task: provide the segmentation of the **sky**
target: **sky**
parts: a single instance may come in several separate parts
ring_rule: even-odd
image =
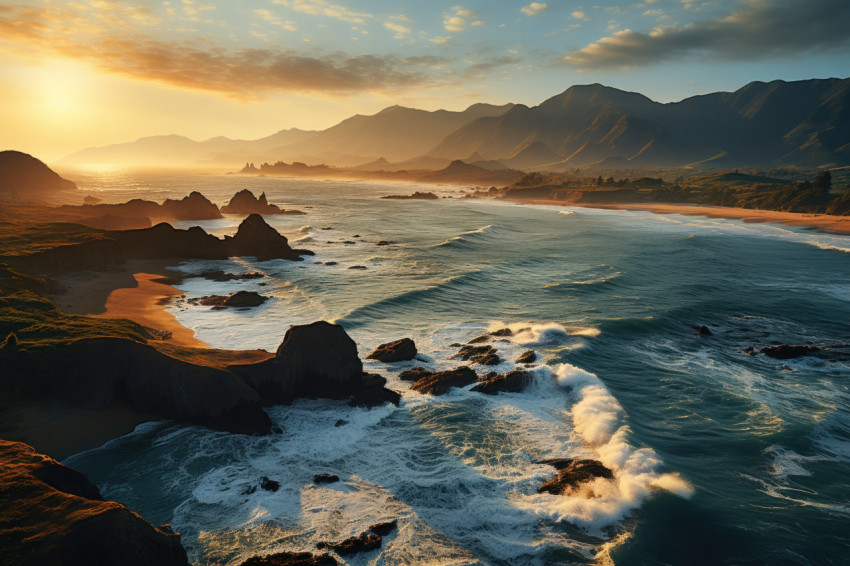
[[[22,150],[50,162],[82,148],[131,141],[144,136],[175,133],[199,140],[217,136],[254,140],[286,128],[325,129],[354,114],[372,114],[394,104],[432,110],[462,110],[475,102],[538,104],[576,84],[600,83],[668,102],[707,92],[736,90],[750,81],[791,80],[850,76],[850,0],[665,0],[581,2],[550,0],[544,2],[477,0],[380,1],[376,0],[204,0],[132,1],[98,0],[42,1],[0,2],[0,149]]]

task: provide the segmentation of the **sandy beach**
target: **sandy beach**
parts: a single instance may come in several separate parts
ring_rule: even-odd
[[[602,203],[578,203],[549,200],[515,200],[522,204],[539,204],[617,210],[629,210],[646,211],[659,214],[678,214],[690,216],[702,216],[715,218],[739,219],[744,222],[757,223],[779,223],[788,225],[808,227],[825,232],[844,235],[850,235],[850,217],[808,213],[799,213],[727,207],[656,203],[620,203],[616,204]]]
[[[67,289],[64,293],[49,297],[64,312],[106,318],[126,318],[148,327],[172,333],[166,342],[179,346],[209,348],[206,343],[196,338],[193,331],[180,324],[175,317],[166,310],[165,306],[170,299],[183,295],[182,291],[166,283],[179,279],[180,274],[167,269],[175,262],[169,261],[130,260],[120,271],[104,272],[93,272],[66,274],[59,277],[60,283]]]

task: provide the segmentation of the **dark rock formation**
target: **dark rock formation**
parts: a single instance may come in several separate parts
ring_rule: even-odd
[[[541,493],[550,493],[554,495],[568,494],[574,491],[582,484],[590,482],[597,478],[613,479],[613,472],[599,461],[586,459],[554,459],[541,461],[537,463],[551,465],[559,471],[554,478],[540,486],[536,492]]]
[[[335,483],[340,481],[340,479],[337,475],[328,473],[314,475],[313,480],[314,484],[326,484]]]
[[[412,384],[411,389],[415,390],[421,393],[436,395],[440,395],[444,394],[453,387],[464,387],[476,382],[478,379],[476,372],[467,366],[462,366],[455,369],[436,373],[427,377],[424,377]]]
[[[370,526],[368,530],[377,535],[383,537],[389,534],[397,528],[397,520],[391,520],[393,521],[378,523]]]
[[[76,185],[72,182],[62,178],[40,160],[28,154],[11,150],[9,151],[0,151],[0,194],[22,200],[39,200],[43,195],[59,191],[76,190]]]
[[[490,333],[491,336],[502,337],[509,337],[514,335],[512,334],[514,334],[512,330],[508,328],[504,328],[496,330]]]
[[[470,344],[484,343],[489,341],[492,337],[488,334],[484,334],[486,335],[481,335],[474,338],[468,341],[467,343]]]
[[[0,440],[0,563],[19,566],[38,566],[54,564],[87,566],[97,564],[188,566],[187,556],[180,543],[180,537],[167,526],[155,527],[122,505],[102,499],[96,487],[82,474],[36,451],[26,444]]]
[[[165,418],[205,425],[216,429],[245,434],[268,434],[271,424],[268,416],[262,409],[261,399],[257,392],[227,369],[194,364],[165,355],[149,345],[125,338],[91,337],[60,344],[25,343],[14,351],[0,350],[0,363],[6,371],[0,382],[6,390],[17,390],[34,398],[58,398],[68,406],[95,410],[104,409],[117,402],[125,402],[138,411],[157,414]]]
[[[261,478],[260,488],[266,491],[275,492],[279,490],[280,486],[279,482],[272,480],[265,476]]]
[[[319,321],[308,325],[292,326],[287,332],[274,358],[256,364],[230,366],[229,369],[238,375],[250,386],[259,393],[265,403],[287,403],[299,397],[345,399],[359,394],[368,395],[370,391],[376,394],[382,391],[396,395],[369,379],[364,379],[362,363],[358,356],[356,345],[341,326]]]
[[[517,358],[516,363],[527,364],[533,363],[537,358],[537,354],[533,350],[529,350],[524,352]]]
[[[0,256],[0,260],[16,268],[31,272],[57,272],[112,269],[128,259],[226,259],[233,256],[253,256],[262,261],[277,259],[300,260],[299,253],[304,254],[305,250],[295,251],[288,245],[288,241],[258,215],[251,215],[241,223],[235,236],[225,236],[223,240],[207,233],[199,227],[193,227],[186,230],[177,229],[166,223],[139,230],[107,231],[90,229],[90,241],[69,245],[64,245],[26,255]]]
[[[424,192],[416,191],[410,195],[390,195],[382,196],[381,199],[389,199],[406,200],[410,199],[417,200],[431,200],[440,199],[437,195],[431,192]]]
[[[809,345],[780,345],[776,346],[770,346],[763,348],[760,352],[772,358],[783,360],[792,359],[817,353],[821,351],[820,347]]]
[[[381,547],[382,541],[381,537],[369,532],[364,532],[359,535],[353,536],[339,543],[333,543],[321,542],[316,545],[317,549],[329,548],[341,556],[370,551]]]
[[[706,326],[702,325],[695,327],[695,328],[698,334],[704,336],[709,336],[713,335],[712,331]]]
[[[223,218],[217,206],[198,191],[192,191],[189,195],[179,200],[171,199],[166,199],[161,206],[163,216],[181,220],[197,220],[218,219]]]
[[[364,372],[360,388],[354,394],[351,399],[349,404],[353,406],[373,407],[383,405],[389,403],[399,407],[401,397],[399,393],[385,388],[387,382],[386,378],[377,374],[365,373]]]
[[[364,270],[369,269],[365,266],[361,265],[353,265],[355,266],[351,266],[347,269],[358,270]]]
[[[463,345],[456,354],[451,357],[453,359],[458,358],[465,361],[469,361],[483,365],[498,365],[501,361],[497,354],[497,350],[490,345],[479,346]]]
[[[409,338],[403,338],[392,342],[379,345],[372,353],[367,356],[368,359],[376,359],[382,362],[390,363],[395,362],[412,360],[417,353],[417,349],[413,340]]]
[[[284,552],[263,556],[254,556],[243,562],[240,566],[334,566],[338,564],[337,560],[328,554],[315,555],[305,552],[298,553],[294,552]]]
[[[251,213],[240,225],[234,238],[225,237],[225,247],[229,247],[229,256],[255,256],[260,262],[272,259],[300,259],[298,255],[289,247],[287,239],[266,223],[260,215]]]
[[[229,296],[219,295],[212,295],[191,299],[188,302],[216,308],[242,308],[255,307],[264,303],[269,298],[252,291],[239,291]]]
[[[264,192],[257,199],[249,189],[243,189],[235,194],[231,199],[228,204],[221,208],[221,212],[227,214],[239,214],[243,215],[252,214],[269,215],[282,214],[283,212],[279,207],[268,203],[266,196]]]
[[[516,370],[491,377],[474,386],[471,390],[486,394],[495,394],[501,392],[520,392],[533,382],[533,375],[528,372],[520,370]]]
[[[356,346],[341,327],[322,322],[289,328],[275,357],[263,352],[262,361],[247,364],[238,355],[226,363],[218,361],[238,352],[183,349],[161,351],[147,343],[149,335],[141,326],[129,321],[88,318],[61,313],[51,302],[24,291],[0,298],[0,335],[16,334],[17,347],[0,349],[0,390],[19,399],[55,399],[64,406],[100,410],[122,401],[137,411],[242,434],[268,434],[272,425],[262,406],[289,402],[300,397],[321,397],[344,399],[360,394],[372,402],[398,402],[398,394],[384,388],[383,381],[364,377]]]
[[[414,382],[425,377],[429,377],[435,373],[422,367],[416,367],[411,369],[405,370],[399,373],[399,378],[404,381],[410,381]]]

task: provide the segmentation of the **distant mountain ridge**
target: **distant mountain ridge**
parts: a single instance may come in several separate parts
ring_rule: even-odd
[[[202,163],[232,165],[250,162],[293,160],[373,170],[415,168],[427,163],[445,165],[458,159],[470,162],[499,162],[512,169],[566,170],[591,167],[679,167],[704,162],[718,167],[795,165],[807,167],[850,166],[850,78],[795,81],[752,82],[734,92],[719,92],[691,97],[678,102],[660,104],[642,95],[596,84],[574,86],[536,106],[476,104],[459,113],[442,110],[430,112],[395,105],[370,116],[357,115],[323,131],[283,130],[264,139],[248,141],[217,138],[198,143],[178,136],[147,138],[132,143],[82,150],[62,161],[121,163],[133,156],[151,162],[167,155],[185,165]]]

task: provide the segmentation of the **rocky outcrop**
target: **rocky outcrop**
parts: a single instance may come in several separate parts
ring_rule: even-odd
[[[167,199],[162,203],[161,208],[164,216],[180,220],[197,220],[218,219],[222,218],[221,213],[216,205],[207,199],[204,195],[197,191],[192,191],[189,195],[180,199]]]
[[[110,224],[116,225],[116,229],[130,229],[133,222],[137,223],[143,220],[150,227],[150,219],[163,219],[181,221],[218,219],[223,217],[217,206],[198,191],[192,191],[189,195],[180,199],[167,199],[161,204],[152,201],[140,199],[132,199],[126,202],[109,204],[99,203],[88,203],[81,205],[63,205],[59,210],[85,215],[89,219],[82,221],[87,225],[100,227],[108,229]]]
[[[501,361],[497,354],[497,350],[490,345],[477,346],[463,345],[459,350],[451,359],[459,358],[465,361],[469,361],[483,365],[498,365]]]
[[[775,346],[769,346],[761,349],[761,353],[773,358],[782,360],[793,359],[804,356],[814,355],[822,350],[819,347],[810,345],[779,345]]]
[[[315,555],[305,552],[298,553],[294,552],[284,552],[263,556],[254,556],[243,562],[240,566],[334,566],[338,564],[337,560],[328,554]]]
[[[406,381],[410,381],[414,382],[426,377],[432,376],[435,373],[423,367],[416,367],[400,372],[398,376],[400,380]]]
[[[283,210],[279,207],[268,203],[266,196],[264,192],[257,198],[249,189],[243,189],[235,194],[231,199],[228,204],[221,208],[221,212],[227,214],[238,214],[245,215],[250,214],[271,215],[282,214]]]
[[[431,192],[424,192],[416,191],[410,195],[405,195],[395,194],[383,196],[380,198],[385,199],[408,200],[435,200],[440,198],[437,195]]]
[[[60,246],[26,255],[0,257],[4,261],[13,267],[32,272],[58,272],[111,269],[130,259],[225,259],[235,256],[254,256],[260,261],[275,259],[302,260],[299,254],[310,253],[305,250],[293,250],[288,244],[288,240],[271,227],[258,215],[251,215],[242,222],[234,236],[225,236],[223,240],[207,233],[197,226],[182,231],[164,222],[150,228],[135,230],[111,231],[88,229],[90,240],[76,244]]]
[[[340,481],[340,479],[337,475],[328,473],[324,473],[322,474],[318,474],[314,476],[313,481],[314,484],[326,484],[335,483]]]
[[[180,543],[180,537],[166,525],[157,528],[119,503],[103,500],[95,486],[81,473],[37,452],[26,444],[0,440],[0,563],[19,566],[39,566],[47,564],[59,564],[68,566],[102,564],[183,566],[188,564],[186,553]]]
[[[538,462],[540,464],[546,464],[555,467],[558,472],[556,476],[538,488],[537,493],[549,493],[555,495],[567,495],[575,491],[583,484],[591,482],[597,478],[613,479],[613,472],[597,460],[581,459],[552,459]]]
[[[186,348],[173,352],[167,349],[162,351],[147,343],[149,335],[142,327],[129,321],[89,318],[61,313],[51,302],[24,291],[14,295],[0,298],[0,335],[7,344],[12,333],[16,338],[15,346],[0,348],[0,388],[5,394],[26,399],[57,399],[65,406],[100,410],[122,401],[137,411],[242,434],[268,434],[272,425],[262,406],[289,402],[300,397],[351,398],[359,404],[368,405],[399,402],[398,394],[384,387],[385,380],[379,376],[364,376],[355,345],[341,327],[323,322],[290,328],[275,356],[247,365],[242,357],[234,356],[230,364],[227,355],[239,352],[198,350]]]
[[[397,520],[391,520],[393,521],[384,522],[371,525],[368,530],[382,537],[388,535],[392,532],[397,529]]]
[[[0,381],[5,391],[18,390],[34,398],[50,397],[60,399],[69,406],[95,410],[104,409],[118,402],[125,402],[138,411],[156,414],[179,421],[201,424],[212,428],[246,434],[268,434],[271,424],[268,416],[262,409],[261,398],[256,391],[227,369],[192,364],[163,354],[152,346],[129,339],[108,337],[92,337],[61,344],[42,345],[24,342],[14,351],[0,350],[0,363],[6,370]]]
[[[412,384],[411,389],[425,394],[438,395],[443,395],[449,390],[454,387],[464,387],[476,382],[478,379],[476,372],[467,366],[462,366],[455,369],[436,373],[432,375],[422,378]]]
[[[417,353],[417,349],[413,340],[409,338],[403,338],[392,342],[379,345],[372,353],[367,356],[367,359],[374,359],[388,363],[412,360]]]
[[[533,376],[530,372],[519,370],[515,370],[506,373],[490,377],[473,387],[472,391],[493,395],[502,392],[521,392],[533,382]]]
[[[43,195],[61,191],[76,190],[76,184],[61,177],[40,160],[28,154],[11,150],[9,151],[0,151],[0,196],[6,198],[11,197],[17,200],[40,200]]]
[[[230,295],[211,295],[188,300],[191,303],[206,306],[211,306],[215,309],[232,308],[247,308],[259,306],[269,299],[253,291],[239,291]]]
[[[287,332],[274,358],[257,364],[233,366],[227,368],[237,374],[269,404],[290,402],[300,397],[342,399],[384,390],[382,383],[364,377],[363,367],[358,355],[356,345],[342,327],[322,321],[318,321],[308,325],[292,326]],[[386,390],[388,396],[391,392],[394,398],[396,393]]]
[[[382,543],[382,538],[375,534],[367,531],[355,536],[350,537],[341,542],[337,543],[320,542],[315,547],[320,550],[327,548],[334,551],[341,556],[346,556],[352,554],[363,552],[367,552],[381,547]]]
[[[528,350],[519,355],[515,362],[518,364],[530,364],[537,360],[537,354],[532,350]]]
[[[260,261],[275,259],[284,259],[297,260],[301,258],[288,244],[288,240],[265,222],[259,214],[251,214],[241,223],[234,237],[224,236],[224,248],[228,251],[228,256],[254,256]]]

